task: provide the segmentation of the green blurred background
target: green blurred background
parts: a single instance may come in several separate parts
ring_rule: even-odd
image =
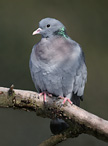
[[[108,59],[108,0],[53,0],[55,1],[47,0],[22,0],[0,0],[0,86],[8,87],[12,84],[14,84],[16,88],[20,89],[35,90],[30,74],[29,69],[29,59],[32,48],[32,46],[40,40],[41,36],[31,36],[32,32],[38,27],[38,23],[42,18],[49,17],[53,17],[59,20],[66,26],[68,34],[71,38],[77,41],[82,47],[86,57],[86,62],[88,70],[88,81],[86,85],[84,102],[81,103],[81,107],[88,111],[93,113],[103,118],[108,120]],[[34,112],[29,113],[21,110],[5,109],[0,108],[0,146],[34,146],[38,145],[42,141],[50,137],[51,133],[49,127],[50,119],[44,119],[36,116]],[[88,135],[83,134],[77,138],[68,140],[58,145],[59,146],[71,145],[76,146],[85,146],[83,145],[92,146],[107,146],[108,144],[93,137]]]

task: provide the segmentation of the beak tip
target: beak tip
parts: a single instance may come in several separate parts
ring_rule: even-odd
[[[40,34],[40,31],[43,29],[39,28],[33,32],[32,35]]]
[[[34,32],[31,34],[34,35]]]

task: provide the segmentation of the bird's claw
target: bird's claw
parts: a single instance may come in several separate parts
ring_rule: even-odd
[[[61,105],[62,107],[64,105],[67,100],[72,106],[72,101],[68,98],[67,97],[63,97],[59,96],[59,98],[63,99],[63,101]]]
[[[46,97],[47,94],[49,97],[52,97],[52,94],[45,92],[43,92],[39,94],[38,98],[43,95],[43,99],[45,104],[47,102]]]
[[[45,104],[46,100],[46,92],[43,92],[39,94],[38,98],[43,95],[43,100]]]
[[[64,105],[67,100],[71,105],[72,103],[72,101],[68,98],[65,97],[63,101],[63,103]]]

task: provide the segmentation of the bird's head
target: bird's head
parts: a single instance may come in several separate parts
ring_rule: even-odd
[[[39,23],[39,28],[33,32],[33,35],[40,34],[41,34],[43,38],[49,38],[55,35],[60,35],[66,37],[67,37],[66,32],[65,26],[59,21],[53,18],[46,18],[42,19]]]

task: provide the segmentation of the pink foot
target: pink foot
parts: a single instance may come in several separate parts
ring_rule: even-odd
[[[69,98],[65,97],[58,96],[62,99],[64,99],[62,105],[64,105],[67,100],[71,105],[72,103],[72,102]]]
[[[39,97],[43,95],[43,99],[45,103],[46,101],[46,92],[43,92],[39,94]]]
[[[50,97],[52,97],[52,94],[48,93],[46,94]]]
[[[52,94],[45,92],[43,92],[39,94],[39,97],[43,95],[43,99],[45,103],[46,101],[46,95],[49,95],[47,96],[52,97]]]

